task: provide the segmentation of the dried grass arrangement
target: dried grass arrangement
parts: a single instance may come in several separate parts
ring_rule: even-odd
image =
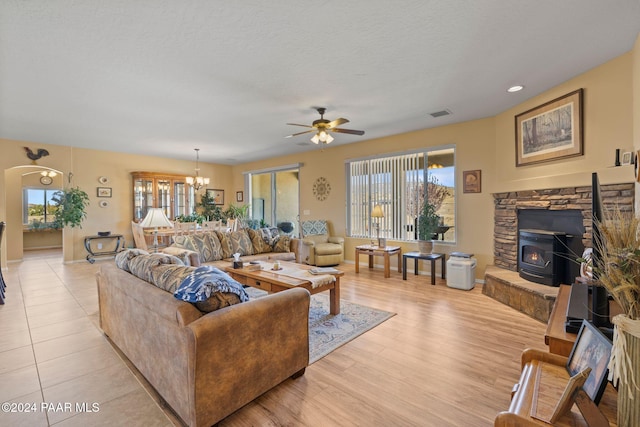
[[[598,274],[600,285],[604,286],[624,312],[611,319],[614,326],[613,348],[609,365],[609,379],[616,385],[619,381],[618,408],[618,426],[640,426],[640,405],[637,398],[640,390],[640,220],[631,212],[621,212],[619,208],[614,208],[605,213],[605,219],[598,224],[600,236],[595,243],[599,250],[601,258],[599,265],[594,265],[594,271]]]
[[[640,320],[640,220],[631,212],[622,212],[617,207],[605,212],[605,219],[598,224],[601,234],[599,241],[595,241],[601,255],[601,262],[599,266],[594,266],[599,275],[599,281],[607,290],[629,318],[633,320]]]

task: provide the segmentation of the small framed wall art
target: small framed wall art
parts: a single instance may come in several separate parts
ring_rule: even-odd
[[[472,170],[470,171],[463,171],[463,193],[481,193],[481,170]]]
[[[236,202],[243,202],[243,191],[237,191],[236,194]]]
[[[111,198],[112,196],[112,188],[108,187],[97,187],[97,197],[106,198]]]

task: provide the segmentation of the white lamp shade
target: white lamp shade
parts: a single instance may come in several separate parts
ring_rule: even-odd
[[[147,213],[147,214],[139,226],[152,228],[169,227],[173,227],[173,223],[167,218],[162,208],[150,208]]]

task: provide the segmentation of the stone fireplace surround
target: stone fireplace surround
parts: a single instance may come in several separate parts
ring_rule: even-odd
[[[591,247],[592,214],[591,209],[591,185],[587,186],[494,193],[494,265],[486,269],[483,293],[541,321],[547,322],[557,294],[557,288],[532,283],[520,278],[517,273],[518,230],[518,209],[538,209],[557,210],[576,209],[582,212],[585,231],[581,239],[585,247]],[[601,185],[601,197],[606,208],[616,206],[625,211],[633,211],[634,201],[634,183],[629,183]]]

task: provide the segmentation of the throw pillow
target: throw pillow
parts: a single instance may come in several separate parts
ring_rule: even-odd
[[[214,292],[208,299],[204,301],[195,303],[196,307],[201,311],[207,313],[229,306],[240,303],[240,297],[234,293],[228,292]]]
[[[210,246],[212,251],[211,255],[212,259],[207,261],[215,261],[220,260],[224,258],[224,253],[221,242],[218,237],[216,232],[212,231],[208,231],[203,234],[209,239]]]
[[[152,283],[157,287],[173,294],[188,274],[196,269],[195,267],[183,266],[168,264],[154,266],[151,270]]]
[[[226,233],[225,237],[230,245],[232,251],[230,256],[233,256],[234,253],[240,253],[241,256],[248,255],[253,255],[253,250],[252,243],[245,229]]]
[[[258,230],[248,229],[247,233],[252,243],[253,250],[253,254],[267,253],[272,251],[271,246],[267,243],[263,237],[263,233]]]
[[[234,252],[229,238],[228,237],[229,233],[227,232],[215,231],[221,245],[222,255],[222,259],[231,258]]]
[[[129,267],[131,274],[149,283],[153,283],[152,274],[152,267],[163,264],[174,264],[182,266],[184,264],[177,257],[165,254],[150,254],[146,255],[139,255],[133,258],[129,262]]]
[[[290,252],[290,244],[291,240],[290,236],[286,235],[280,235],[274,242],[272,248],[273,246],[273,252]]]
[[[125,271],[130,272],[129,265],[130,260],[139,255],[148,255],[149,253],[144,250],[135,248],[137,249],[128,249],[117,253],[115,257],[115,263],[117,267]]]

